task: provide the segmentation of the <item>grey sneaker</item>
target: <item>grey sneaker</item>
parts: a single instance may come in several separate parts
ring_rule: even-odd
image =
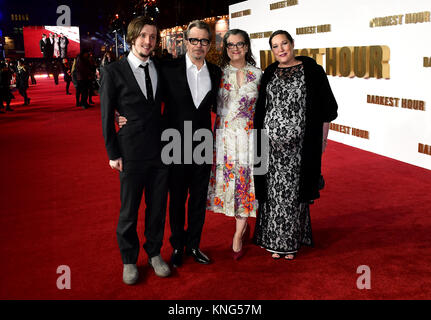
[[[124,264],[123,267],[123,282],[126,284],[131,285],[135,284],[138,280],[139,276],[138,270],[136,264]]]
[[[166,277],[170,275],[171,273],[171,271],[168,265],[162,258],[160,255],[159,255],[149,259],[149,263],[154,269],[156,275],[160,277]]]

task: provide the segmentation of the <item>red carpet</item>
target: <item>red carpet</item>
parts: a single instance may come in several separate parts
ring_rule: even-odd
[[[45,79],[29,89],[31,106],[22,106],[22,98],[15,92],[14,112],[0,115],[1,170],[0,221],[2,228],[0,235],[0,299],[249,299],[431,299],[431,171],[423,169],[333,142],[329,144],[324,159],[324,174],[327,185],[320,199],[311,208],[315,248],[304,248],[294,261],[274,260],[261,248],[251,245],[242,260],[234,262],[229,254],[234,227],[234,220],[208,212],[200,247],[215,260],[211,266],[198,265],[189,259],[170,278],[162,279],[153,274],[142,249],[139,261],[141,277],[138,285],[130,287],[122,283],[122,266],[115,233],[120,203],[118,175],[109,168],[101,131],[99,99],[95,97],[96,107],[86,110],[75,107],[74,95],[66,96],[64,81],[55,87],[52,79]],[[57,290],[57,268],[62,264],[71,268],[71,290]],[[359,290],[355,284],[359,275],[355,272],[361,264],[371,268],[371,290]],[[169,228],[167,224],[162,256],[168,260],[171,250],[168,240]]]

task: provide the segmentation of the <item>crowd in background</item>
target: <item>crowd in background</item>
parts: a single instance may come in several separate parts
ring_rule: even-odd
[[[53,79],[55,86],[59,84],[60,75],[63,74],[63,79],[66,84],[65,95],[72,95],[70,88],[71,82],[75,88],[76,106],[85,109],[92,107],[94,104],[93,97],[97,94],[99,87],[100,70],[105,65],[117,60],[115,53],[111,51],[106,52],[101,58],[94,57],[93,53],[88,50],[84,50],[76,58],[28,59],[7,59],[0,61],[0,113],[15,111],[11,107],[11,103],[17,91],[24,99],[23,107],[29,105],[31,100],[28,96],[27,92],[30,84],[37,85],[35,74],[46,74],[48,78]],[[160,55],[160,59],[173,59],[172,55],[165,49]],[[122,54],[119,59],[124,58]]]

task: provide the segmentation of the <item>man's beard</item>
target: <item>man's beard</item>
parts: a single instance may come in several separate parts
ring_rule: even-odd
[[[147,55],[146,55],[140,52],[138,53],[140,57],[145,58],[147,58],[151,56],[152,52],[152,51]]]

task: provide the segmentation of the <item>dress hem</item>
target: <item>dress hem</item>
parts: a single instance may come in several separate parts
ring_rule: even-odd
[[[211,211],[218,214],[223,214],[229,217],[233,217],[250,218],[248,217],[256,218],[256,211],[253,212],[248,215],[240,215],[242,214],[237,215],[220,211],[217,211],[212,208],[208,208],[205,210]]]
[[[310,247],[314,247],[314,243],[313,242],[310,244],[302,243],[300,247],[297,249],[290,250],[288,251],[280,251],[268,248],[259,244],[255,243],[257,245],[263,249],[267,250],[268,252],[280,254],[288,254],[297,253],[301,248],[302,247],[306,246]]]

